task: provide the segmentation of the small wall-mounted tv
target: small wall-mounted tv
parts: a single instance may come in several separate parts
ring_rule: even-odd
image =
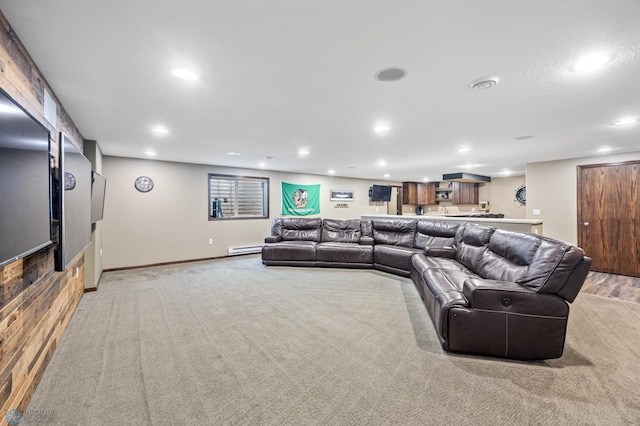
[[[91,183],[92,175],[91,164],[88,160],[63,133],[60,133],[57,181],[54,187],[54,196],[55,204],[54,215],[58,221],[58,246],[55,253],[55,269],[62,272],[84,251],[91,241]]]
[[[392,186],[377,185],[373,185],[370,192],[371,197],[371,201],[382,201],[389,202],[391,199]]]
[[[91,200],[91,222],[94,223],[103,219],[104,205],[105,196],[106,190],[106,179],[102,176],[94,171],[92,171]]]
[[[11,99],[4,91],[0,90],[0,267],[52,244],[51,221],[51,180],[49,131]]]

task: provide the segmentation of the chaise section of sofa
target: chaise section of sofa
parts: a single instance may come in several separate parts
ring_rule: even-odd
[[[566,243],[534,235],[512,232],[479,225],[467,225],[458,230],[452,249],[437,253],[428,251],[413,258],[411,276],[421,295],[435,327],[444,350],[519,359],[547,359],[560,357],[563,352],[570,303],[574,300],[586,278],[591,262],[580,249]]]

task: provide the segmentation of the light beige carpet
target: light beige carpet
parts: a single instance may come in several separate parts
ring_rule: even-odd
[[[34,412],[53,412],[55,424],[74,425],[441,425],[449,424],[514,425],[640,424],[640,305],[583,294],[572,304],[565,353],[561,359],[539,362],[522,362],[444,353],[437,341],[433,326],[410,280],[376,271],[311,268],[263,267],[258,255],[205,262],[105,273],[98,292],[85,294],[28,408]]]

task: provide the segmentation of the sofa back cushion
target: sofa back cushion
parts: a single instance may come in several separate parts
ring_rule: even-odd
[[[455,242],[455,237],[458,229],[465,224],[461,222],[449,222],[436,220],[432,221],[424,220],[417,220],[417,231],[415,241],[414,243],[416,248],[424,249],[426,247],[453,247]]]
[[[484,278],[497,280],[517,282],[525,276],[534,259],[536,253],[540,244],[540,240],[533,235],[496,229],[491,236],[487,249],[483,255],[478,261],[475,272]]]
[[[357,243],[359,242],[361,235],[361,228],[359,219],[346,220],[324,219],[322,225],[321,242],[334,242]]]
[[[481,275],[478,271],[479,267],[479,263],[487,248],[491,236],[496,228],[480,225],[472,224],[468,224],[458,229],[455,239],[456,253],[456,260],[472,271]]]
[[[271,235],[274,236],[278,237],[282,237],[283,225],[283,219],[281,218],[276,218],[272,220],[271,231]]]
[[[320,242],[321,235],[322,218],[288,218],[282,220],[282,240],[287,241],[311,241]]]
[[[394,245],[408,247],[413,247],[414,245],[416,229],[416,220],[391,219],[372,219],[374,244],[381,244]]]

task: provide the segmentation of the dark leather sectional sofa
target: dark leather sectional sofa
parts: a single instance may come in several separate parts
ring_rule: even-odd
[[[340,220],[313,218],[276,218],[272,225],[272,235],[266,238],[262,253],[262,261],[264,265],[372,268],[412,278],[434,325],[443,350],[518,359],[548,359],[561,357],[563,351],[570,303],[574,300],[585,280],[592,260],[585,256],[583,250],[567,243],[531,234],[508,231],[482,225],[438,220],[393,218]]]

